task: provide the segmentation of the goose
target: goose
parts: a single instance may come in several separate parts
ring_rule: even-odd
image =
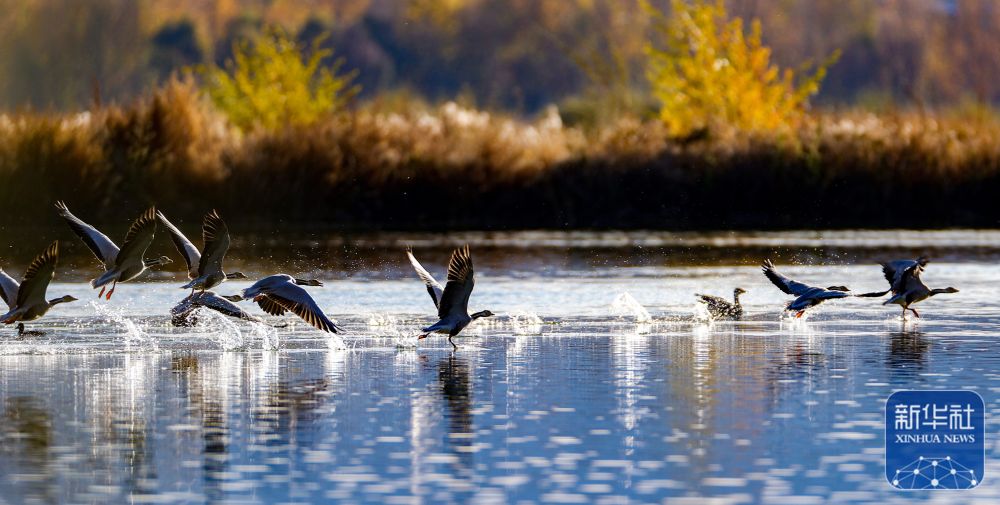
[[[227,226],[217,212],[214,210],[204,216],[202,228],[203,246],[201,252],[159,211],[157,217],[170,233],[173,242],[179,253],[183,256],[188,268],[188,276],[190,280],[182,289],[200,290],[204,291],[217,286],[228,279],[247,279],[246,275],[241,272],[225,273],[222,268],[222,262],[230,245],[230,239]]]
[[[801,318],[807,308],[815,306],[826,300],[849,297],[849,288],[842,286],[832,286],[825,288],[810,286],[790,279],[777,272],[771,260],[766,259],[762,265],[763,272],[768,279],[783,292],[798,297],[785,307],[787,311],[796,311],[796,317]]]
[[[468,302],[474,286],[474,270],[469,246],[465,245],[452,253],[448,270],[446,286],[442,289],[440,285],[416,260],[409,251],[408,254],[414,267],[426,286],[438,309],[439,322],[422,329],[424,333],[418,336],[418,340],[426,338],[432,333],[447,334],[449,342],[456,351],[458,346],[451,340],[474,320],[483,317],[489,317],[494,315],[490,310],[484,310],[468,315]]]
[[[744,289],[737,287],[733,293],[733,302],[730,302],[720,297],[701,294],[696,294],[699,303],[705,304],[708,311],[712,319],[726,319],[737,320],[742,318],[743,314],[743,309],[739,300],[740,295],[746,293]]]
[[[949,293],[956,293],[960,291],[953,287],[931,289],[919,278],[930,259],[921,256],[915,260],[896,260],[880,264],[884,275],[891,287],[886,291],[862,294],[857,296],[868,297],[880,297],[890,293],[894,295],[883,303],[883,305],[896,304],[902,306],[902,315],[905,320],[907,310],[911,311],[917,318],[921,317],[916,310],[909,306],[935,295]]]
[[[322,286],[321,281],[300,279],[284,274],[278,274],[261,279],[246,289],[239,295],[223,297],[230,301],[236,302],[251,299],[258,304],[260,308],[270,315],[279,316],[287,312],[293,313],[317,329],[332,333],[344,331],[326,316],[311,296],[301,286]]]
[[[153,241],[156,226],[155,207],[151,207],[133,222],[128,231],[121,249],[104,234],[72,214],[64,202],[60,201],[55,204],[60,214],[66,221],[72,230],[88,247],[103,265],[105,273],[90,282],[93,288],[101,287],[98,298],[103,297],[107,284],[113,284],[105,298],[109,301],[118,283],[129,281],[136,278],[148,268],[172,263],[171,259],[165,256],[150,260],[144,259],[145,252]]]
[[[170,310],[173,326],[191,326],[197,322],[191,316],[196,309],[202,307],[216,311],[228,316],[262,324],[262,319],[243,310],[230,300],[211,291],[199,291],[189,295]]]
[[[35,258],[29,265],[20,284],[0,268],[0,294],[10,310],[0,318],[7,325],[17,322],[18,335],[40,335],[44,333],[36,331],[25,332],[23,321],[30,321],[38,319],[45,315],[52,307],[58,304],[76,301],[75,297],[68,295],[46,301],[45,296],[48,285],[53,278],[58,259],[58,240],[49,245],[44,252]]]

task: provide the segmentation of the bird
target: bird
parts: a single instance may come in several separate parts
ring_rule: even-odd
[[[894,295],[883,303],[883,305],[896,304],[902,306],[902,315],[905,320],[907,310],[911,311],[916,317],[920,317],[919,312],[909,306],[939,294],[960,292],[957,288],[952,287],[931,289],[921,280],[920,276],[930,260],[922,256],[915,260],[898,260],[880,263],[884,275],[890,286],[889,290],[858,295],[862,297],[880,297],[890,293]]]
[[[733,302],[730,302],[720,297],[710,295],[696,294],[699,303],[705,304],[708,311],[712,319],[726,319],[737,320],[742,318],[743,314],[743,309],[739,300],[740,295],[747,292],[743,289],[738,287],[734,289]]]
[[[825,288],[810,286],[790,279],[778,273],[770,259],[766,259],[762,265],[763,272],[768,279],[783,292],[798,297],[785,307],[787,311],[796,311],[796,317],[801,318],[807,308],[815,306],[826,300],[849,297],[850,289],[845,286],[832,286]]]
[[[449,342],[456,351],[457,346],[452,339],[474,320],[483,317],[489,317],[494,315],[490,310],[484,310],[468,315],[468,302],[474,286],[474,270],[469,246],[465,245],[452,253],[449,265],[446,284],[444,288],[417,262],[412,253],[408,251],[411,262],[427,288],[438,309],[438,322],[421,330],[424,333],[418,336],[418,340],[426,338],[433,333],[447,334]]]
[[[54,306],[61,303],[76,301],[75,297],[68,295],[46,301],[45,296],[48,285],[53,278],[58,259],[58,241],[55,241],[31,262],[25,272],[20,284],[0,268],[0,294],[10,310],[5,314],[0,316],[0,320],[9,325],[17,322],[18,336],[27,334],[40,335],[37,331],[25,332],[23,321],[31,321],[41,318]]]
[[[257,303],[260,308],[270,315],[279,316],[287,312],[293,313],[317,329],[331,333],[336,333],[344,331],[326,316],[311,296],[301,286],[322,286],[321,282],[317,280],[298,279],[286,274],[276,274],[261,279],[242,291],[240,295],[223,297],[230,301],[237,302],[250,299]]]
[[[222,263],[230,245],[228,227],[216,211],[214,210],[204,216],[202,228],[203,247],[200,252],[183,233],[171,223],[160,211],[156,216],[169,232],[172,240],[178,251],[183,257],[188,268],[188,276],[190,280],[182,289],[200,290],[204,291],[217,286],[228,279],[247,279],[246,275],[241,272],[224,273]]]
[[[172,263],[171,259],[165,256],[154,259],[144,259],[145,252],[152,243],[156,230],[155,207],[149,208],[133,222],[128,231],[121,249],[104,234],[72,214],[64,202],[60,201],[55,203],[60,215],[66,220],[72,230],[88,247],[102,264],[105,270],[104,274],[91,281],[92,288],[101,288],[97,298],[103,297],[107,284],[113,284],[105,299],[110,299],[118,283],[129,281],[136,278],[148,268]]]
[[[172,308],[170,312],[172,317],[171,321],[174,326],[193,326],[198,321],[193,316],[194,311],[199,308],[211,309],[224,315],[262,324],[262,319],[243,310],[230,300],[211,291],[201,291],[192,293]]]

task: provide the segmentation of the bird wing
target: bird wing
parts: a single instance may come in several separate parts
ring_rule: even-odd
[[[311,296],[302,288],[292,283],[287,283],[278,286],[267,293],[266,297],[286,310],[293,313],[317,329],[328,332],[337,333],[339,329],[322,311]]]
[[[19,288],[19,283],[14,278],[10,277],[7,273],[0,269],[0,296],[10,309],[14,308],[16,304]]]
[[[845,298],[851,296],[849,293],[840,291],[832,290],[828,290],[820,288],[819,292],[813,295],[812,298],[824,300],[830,299]]]
[[[782,275],[776,271],[772,262],[768,259],[762,264],[762,271],[769,280],[782,291],[787,294],[800,296],[814,287],[793,280]]]
[[[468,245],[454,251],[450,259],[446,285],[443,291],[439,306],[438,318],[443,319],[452,314],[467,314],[468,301],[474,286],[474,273],[471,255]]]
[[[24,275],[17,294],[16,305],[23,307],[32,306],[39,303],[46,303],[45,294],[48,286],[54,275],[58,259],[58,240],[49,245],[44,252],[35,258],[29,265]]]
[[[71,213],[64,202],[58,201],[55,205],[59,211],[59,215],[65,219],[73,231],[88,247],[107,270],[114,266],[117,257],[119,253],[119,249],[109,237],[102,233],[92,226],[81,220]]]
[[[198,277],[198,267],[201,257],[200,253],[190,240],[161,213],[157,211],[157,217],[170,233],[171,239],[179,253],[182,255],[188,268],[188,275],[190,279],[194,279]]]
[[[729,306],[730,302],[722,298],[716,296],[700,294],[695,294],[699,298],[701,302],[709,305],[720,306]]]
[[[133,222],[126,235],[121,251],[116,259],[115,266],[121,266],[131,261],[142,262],[145,252],[151,244],[155,235],[156,223],[156,212],[154,206],[148,209]]]
[[[222,272],[222,261],[227,252],[230,245],[230,239],[227,226],[216,211],[214,210],[205,216],[203,223],[203,249],[198,268],[198,272],[199,276],[204,275],[210,271]]]
[[[883,273],[889,283],[893,293],[899,293],[905,291],[911,279],[918,280],[927,262],[923,257],[917,260],[899,260],[882,263]]]
[[[260,308],[267,314],[275,316],[279,316],[285,313],[286,309],[281,305],[271,299],[266,295],[259,295],[255,299]]]
[[[433,277],[417,260],[410,249],[407,249],[407,255],[411,264],[420,278],[425,284],[428,292],[434,303],[435,307],[439,307],[439,303],[444,289],[440,283],[436,281]]]

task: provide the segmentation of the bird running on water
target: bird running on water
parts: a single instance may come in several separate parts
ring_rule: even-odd
[[[796,311],[796,318],[801,318],[806,309],[818,305],[826,300],[850,297],[849,290],[846,286],[832,286],[825,288],[811,286],[788,278],[777,272],[774,265],[770,259],[766,259],[762,265],[762,271],[769,280],[782,291],[797,298],[787,305],[785,311]]]
[[[121,249],[105,235],[92,226],[73,215],[64,202],[60,201],[55,204],[60,214],[74,232],[88,247],[102,264],[105,270],[104,274],[91,281],[92,288],[101,288],[98,298],[104,295],[107,284],[113,284],[105,299],[110,299],[118,283],[130,281],[143,273],[149,267],[173,263],[166,255],[152,260],[144,259],[145,252],[153,241],[156,227],[155,208],[149,208],[133,222],[128,231]]]
[[[919,278],[929,261],[927,257],[921,257],[915,260],[899,260],[881,263],[883,273],[891,288],[885,291],[861,294],[860,297],[880,297],[890,293],[894,295],[883,303],[883,305],[896,304],[902,306],[902,316],[905,321],[907,310],[911,311],[916,317],[920,317],[919,313],[911,305],[936,295],[960,292],[957,288],[952,287],[931,289]]]
[[[483,317],[489,317],[494,315],[490,310],[484,310],[468,315],[468,302],[474,286],[474,270],[469,246],[466,245],[453,251],[449,264],[447,282],[444,288],[420,265],[408,250],[408,255],[412,264],[427,288],[438,309],[439,322],[422,329],[424,333],[418,336],[418,340],[426,338],[432,333],[447,334],[449,342],[456,351],[457,346],[452,339],[474,320]]]
[[[42,333],[37,331],[25,332],[23,322],[35,320],[42,317],[54,306],[61,303],[76,301],[75,297],[68,295],[50,300],[45,299],[47,288],[54,275],[58,260],[58,241],[55,241],[30,263],[20,284],[0,268],[0,294],[10,310],[5,314],[0,316],[0,320],[9,325],[18,322],[18,336],[28,333],[37,335]]]
[[[224,273],[222,265],[223,260],[230,246],[230,238],[227,226],[217,212],[214,210],[204,216],[202,228],[203,247],[200,252],[183,233],[171,223],[161,212],[157,212],[157,217],[169,232],[173,243],[184,259],[188,269],[188,276],[190,280],[182,289],[191,289],[193,294],[195,290],[205,291],[219,285],[227,279],[246,279],[246,275],[240,272]]]

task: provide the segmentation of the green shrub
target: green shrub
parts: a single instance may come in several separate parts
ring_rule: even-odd
[[[324,66],[324,62],[333,55],[332,51],[321,47],[323,36],[315,38],[307,52],[285,33],[277,29],[269,29],[254,43],[245,42],[235,45],[233,59],[223,68],[214,65],[202,68],[207,94],[232,123],[244,131],[260,128],[271,130],[286,126],[309,125],[343,108],[348,100],[358,93],[359,87],[352,84],[357,72],[340,73],[343,59],[336,59],[331,66]]]
[[[795,73],[789,69],[782,70],[770,62],[771,50],[762,44],[760,24],[754,21],[748,34],[744,32],[743,22],[739,17],[729,20],[722,0],[673,0],[670,17],[659,11],[646,0],[642,0],[643,8],[658,21],[654,25],[657,40],[647,43],[648,68],[647,73],[653,95],[661,102],[660,117],[674,136],[686,136],[703,129],[709,131],[730,127],[749,132],[771,132],[797,126],[810,96],[816,93],[829,65],[838,57],[837,52],[810,75],[797,81]]]

